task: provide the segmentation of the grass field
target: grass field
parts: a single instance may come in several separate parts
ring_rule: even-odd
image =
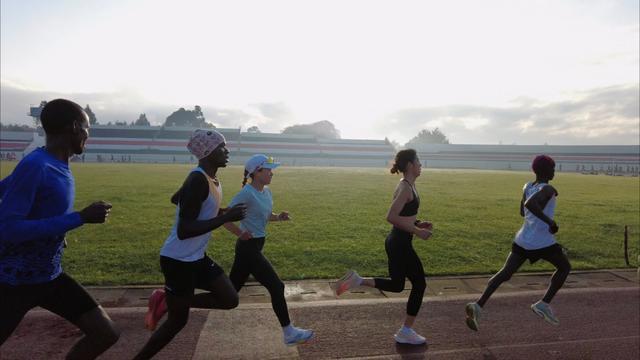
[[[381,169],[327,168],[283,168],[276,170],[272,186],[275,211],[289,210],[293,219],[289,222],[269,224],[265,252],[283,279],[334,278],[353,267],[366,275],[387,275],[387,262],[383,241],[391,226],[384,219],[398,178]],[[163,281],[158,262],[158,253],[172,225],[175,209],[169,202],[170,195],[180,186],[190,167],[186,165],[134,164],[74,164],[72,168],[76,179],[76,208],[80,209],[94,200],[109,200],[114,206],[108,222],[103,225],[87,225],[68,233],[69,246],[64,256],[64,269],[85,284],[138,284],[159,283]],[[522,185],[533,177],[527,172],[441,170],[427,169],[418,180],[417,187],[422,199],[419,217],[434,222],[434,236],[428,241],[414,239],[414,245],[423,262],[428,275],[490,273],[499,269],[509,251],[512,238],[523,221],[518,213]],[[567,248],[574,269],[624,268],[623,245],[623,225],[629,225],[630,257],[633,265],[637,264],[639,243],[640,183],[638,178],[581,175],[570,173],[558,173],[554,185],[559,192],[556,220],[561,228],[556,238]],[[233,259],[235,238],[223,228],[215,231],[207,253],[228,272]],[[226,202],[240,189],[243,168],[234,165],[220,172]],[[524,271],[549,270],[551,265],[541,263],[522,267]],[[7,176],[16,163],[2,162],[0,176]]]

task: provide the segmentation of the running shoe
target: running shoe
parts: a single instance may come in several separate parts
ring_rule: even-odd
[[[362,279],[355,270],[350,270],[340,279],[335,283],[334,288],[336,295],[339,296],[343,293],[350,289],[358,286],[362,283]]]
[[[161,289],[155,289],[152,293],[149,299],[148,304],[148,310],[145,316],[145,326],[148,330],[153,331],[156,327],[158,323],[167,311],[166,296],[165,291]]]
[[[413,329],[409,328],[401,328],[394,336],[395,341],[400,344],[421,345],[426,344],[426,338],[416,333]]]
[[[475,302],[472,302],[467,304],[465,308],[466,316],[466,323],[469,328],[475,331],[478,331],[478,322],[482,308]]]
[[[287,346],[291,346],[300,344],[305,343],[313,338],[314,334],[313,330],[303,329],[294,327],[290,334],[284,336],[284,342]]]
[[[542,301],[539,301],[531,305],[532,311],[541,317],[548,322],[554,325],[559,325],[559,320],[556,318],[548,304]]]

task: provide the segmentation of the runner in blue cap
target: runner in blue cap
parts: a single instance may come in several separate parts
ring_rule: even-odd
[[[280,165],[271,157],[261,154],[257,154],[248,159],[245,164],[243,188],[230,202],[229,206],[244,204],[247,209],[247,216],[241,221],[239,227],[232,223],[223,225],[238,237],[235,249],[235,259],[229,276],[237,292],[243,287],[249,275],[253,275],[255,279],[269,291],[273,309],[283,329],[284,341],[286,345],[293,345],[306,342],[314,336],[313,331],[294,327],[290,319],[284,294],[284,286],[270,262],[262,253],[265,241],[267,223],[271,221],[286,221],[290,219],[288,212],[284,211],[277,214],[272,212],[273,204],[272,195],[268,186],[271,182],[273,175],[272,170]],[[251,181],[247,186],[247,181],[250,177]]]

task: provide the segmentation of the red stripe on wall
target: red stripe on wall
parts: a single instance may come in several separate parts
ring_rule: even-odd
[[[0,149],[23,150],[27,148],[29,144],[29,142],[16,142],[0,141]]]

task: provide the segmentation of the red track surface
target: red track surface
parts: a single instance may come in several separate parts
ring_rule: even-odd
[[[299,357],[305,359],[346,358],[469,359],[638,359],[640,355],[640,293],[638,287],[615,289],[568,289],[560,291],[552,305],[561,322],[559,326],[550,325],[531,312],[528,306],[540,297],[541,292],[530,293],[498,294],[488,302],[477,333],[468,329],[464,322],[464,305],[467,300],[429,300],[424,303],[415,326],[416,330],[427,337],[430,345],[417,347],[397,346],[392,337],[403,317],[405,303],[384,301],[359,304],[312,303],[292,306],[291,313],[297,325],[314,328],[318,337],[310,344],[298,346]],[[80,335],[72,326],[51,314],[39,311],[30,313],[7,343],[0,348],[0,359],[48,359],[61,358]],[[112,317],[124,330],[120,341],[101,358],[107,359],[128,359],[140,348],[149,335],[142,327],[144,309],[138,308],[108,309]],[[193,354],[207,311],[193,311],[188,327],[156,358],[163,359],[189,359]],[[247,354],[239,347],[236,358],[252,357],[261,358],[259,354]],[[238,327],[243,323],[220,323],[219,327]],[[211,358],[219,358],[214,345],[210,353]],[[261,311],[272,312],[270,306],[264,306]],[[247,311],[240,308],[232,311]]]

